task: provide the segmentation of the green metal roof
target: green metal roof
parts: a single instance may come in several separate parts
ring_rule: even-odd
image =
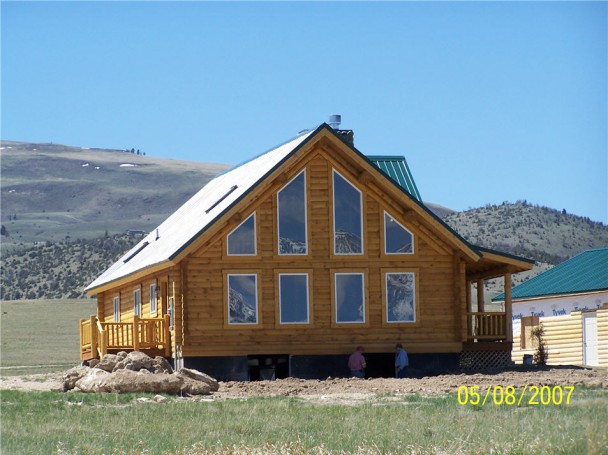
[[[512,289],[512,300],[518,300],[535,297],[583,293],[597,291],[608,290],[608,248],[588,250],[517,286]],[[495,301],[504,301],[504,292],[491,299]]]
[[[367,158],[397,184],[415,199],[422,203],[421,197],[406,161],[405,157],[401,156],[367,156]]]

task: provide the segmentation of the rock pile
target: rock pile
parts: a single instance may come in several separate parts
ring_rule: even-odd
[[[141,392],[198,395],[206,395],[218,390],[219,386],[218,382],[210,376],[195,370],[183,368],[175,373],[167,360],[159,356],[152,358],[142,352],[135,351],[130,353],[122,352],[115,354],[106,354],[100,361],[95,359],[88,362],[89,366],[78,366],[68,371],[63,378],[63,390],[67,391],[75,389],[85,392],[112,392],[116,393]]]

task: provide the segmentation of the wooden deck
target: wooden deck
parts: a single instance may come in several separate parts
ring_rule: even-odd
[[[507,336],[507,321],[505,312],[469,312],[467,315],[467,341],[508,341]]]
[[[88,320],[84,319],[80,321],[80,357],[82,361],[96,358],[102,358],[107,352],[130,351],[142,351],[155,355],[159,354],[169,358],[171,354],[171,338],[169,328],[169,316],[165,314],[165,318],[154,318],[144,319],[136,316],[132,322],[100,322],[95,315]]]

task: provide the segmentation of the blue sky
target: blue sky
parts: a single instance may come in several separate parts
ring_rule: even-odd
[[[153,156],[208,162],[238,163],[326,120],[329,114],[342,114],[342,127],[355,130],[355,145],[362,153],[405,155],[424,200],[459,209],[523,199],[608,223],[607,64],[607,2],[460,2],[312,3],[204,2],[1,2],[1,77],[1,139],[108,148],[137,148]]]

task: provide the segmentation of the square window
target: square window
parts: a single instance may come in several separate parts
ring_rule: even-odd
[[[336,323],[365,323],[365,300],[364,277],[364,273],[335,273],[335,305]]]
[[[279,274],[279,297],[280,319],[281,324],[309,324],[309,298],[308,273],[290,273],[288,274]]]
[[[386,318],[388,323],[416,322],[415,284],[415,275],[412,271],[405,273],[385,273]]]
[[[229,324],[258,324],[257,286],[257,274],[227,274],[228,288],[228,320]]]

